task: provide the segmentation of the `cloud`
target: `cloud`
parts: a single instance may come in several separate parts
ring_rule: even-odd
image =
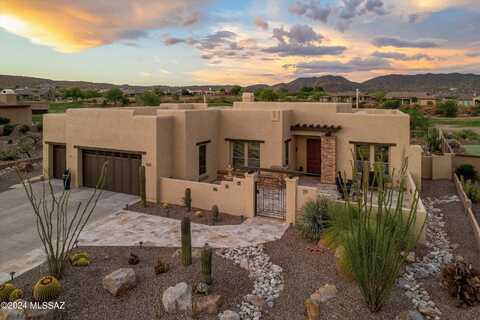
[[[267,21],[263,20],[261,17],[257,16],[254,20],[255,25],[263,30],[267,30],[269,29],[269,25]]]
[[[306,3],[298,1],[289,7],[289,12],[296,15],[300,16],[304,16],[311,19],[315,21],[320,21],[326,23],[332,11],[330,7],[325,6],[321,6],[318,2],[311,1],[310,3]]]
[[[377,51],[372,54],[373,58],[374,57],[389,59],[405,61],[409,61],[424,60],[431,61],[435,60],[434,58],[426,54],[421,54],[409,55],[398,52],[381,52]]]
[[[292,65],[295,69],[296,73],[302,74],[303,73],[309,74],[316,73],[347,73],[363,71],[381,70],[386,69],[390,69],[391,66],[387,59],[372,57],[363,59],[361,58],[355,58],[348,61],[344,63],[337,61],[315,61],[299,63]]]
[[[169,46],[181,43],[185,43],[186,41],[186,39],[181,38],[173,37],[169,35],[165,35],[163,39],[163,43],[167,46]]]
[[[372,42],[375,46],[379,47],[383,47],[390,46],[400,48],[436,48],[440,46],[438,43],[432,40],[421,40],[423,39],[416,40],[406,40],[397,38],[389,37],[376,37]]]
[[[290,28],[289,32],[282,27],[273,29],[273,37],[281,43],[301,44],[308,44],[314,41],[320,41],[324,38],[323,35],[316,33],[310,26],[306,25],[295,25]]]
[[[480,51],[475,51],[473,52],[469,52],[465,53],[465,56],[472,57],[480,57]]]
[[[292,44],[280,44],[276,46],[263,49],[263,52],[267,53],[271,53],[278,54],[281,56],[310,56],[333,55],[338,55],[343,53],[347,48],[343,46],[315,46],[311,45],[303,46]]]
[[[131,40],[145,37],[148,31],[173,26],[188,26],[198,21],[200,16],[197,10],[198,6],[209,1],[206,0],[187,0],[165,1],[135,0],[123,0],[109,1],[87,0],[78,1],[62,0],[36,1],[11,0],[3,1],[0,10],[0,27],[12,33],[30,39],[33,43],[49,46],[60,52],[77,52],[85,49],[112,43],[121,40]]]

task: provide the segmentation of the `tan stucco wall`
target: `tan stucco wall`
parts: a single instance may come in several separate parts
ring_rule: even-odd
[[[11,124],[19,124],[32,125],[32,111],[30,106],[16,106],[12,105],[6,106],[2,106],[0,103],[0,117],[9,118]]]
[[[449,154],[437,155],[433,154],[432,157],[432,180],[447,179],[452,179],[452,169],[453,165],[452,164],[453,154]]]
[[[465,164],[469,164],[473,166],[477,172],[478,173],[480,173],[480,156],[456,154],[453,159],[453,171],[454,171],[460,166]]]
[[[410,173],[418,189],[421,190],[422,174],[422,147],[419,145],[410,145],[408,151],[407,155],[408,159],[408,170]]]

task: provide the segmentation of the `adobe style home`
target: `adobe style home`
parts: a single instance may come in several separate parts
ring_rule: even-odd
[[[105,189],[126,193],[139,194],[139,168],[144,165],[146,172],[146,196],[149,201],[158,202],[181,203],[185,188],[191,188],[193,203],[197,208],[209,209],[214,203],[227,213],[250,216],[262,211],[279,212],[284,219],[286,212],[298,210],[307,196],[311,197],[324,190],[334,190],[338,171],[344,173],[346,179],[352,176],[352,166],[362,161],[382,162],[388,170],[400,170],[403,158],[408,157],[410,174],[419,184],[421,175],[421,148],[410,145],[409,116],[397,110],[367,109],[353,109],[351,103],[254,102],[253,94],[245,92],[242,102],[235,102],[233,107],[209,108],[204,104],[163,104],[158,107],[142,107],[69,109],[65,114],[49,114],[44,116],[44,176],[60,179],[66,167],[71,171],[73,187],[94,187],[104,161],[109,160],[108,179]],[[283,190],[287,192],[267,196],[267,188],[261,193],[255,183],[269,175],[284,176]],[[295,188],[294,199],[289,201],[289,189]]]
[[[0,91],[0,117],[6,118],[10,120],[10,124],[31,125],[32,123],[32,113],[31,106],[27,104],[21,104],[17,102],[17,96],[13,90],[9,89],[5,89]]]

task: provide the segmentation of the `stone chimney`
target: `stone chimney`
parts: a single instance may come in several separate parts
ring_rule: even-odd
[[[242,102],[254,102],[254,93],[250,92],[244,92],[242,95]]]

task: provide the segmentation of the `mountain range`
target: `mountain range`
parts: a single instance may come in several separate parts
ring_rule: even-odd
[[[273,85],[257,84],[245,87],[245,91],[253,91],[262,88],[285,89],[291,92],[297,91],[303,87],[322,87],[325,91],[330,92],[352,91],[359,88],[362,92],[391,91],[424,91],[435,93],[453,91],[459,93],[480,93],[480,75],[474,74],[463,74],[459,73],[439,74],[428,73],[424,74],[409,75],[395,74],[376,77],[363,82],[353,82],[341,76],[327,75],[318,77],[298,78],[292,81]],[[50,85],[62,88],[77,87],[84,89],[109,89],[115,87],[138,89],[159,88],[160,90],[171,91],[182,89],[205,89],[212,88],[216,89],[223,88],[227,90],[231,88],[231,85],[208,85],[186,86],[170,86],[158,85],[148,86],[126,85],[118,85],[107,83],[98,83],[82,81],[75,81],[55,80],[22,76],[0,75],[0,88],[34,87],[41,85]]]

